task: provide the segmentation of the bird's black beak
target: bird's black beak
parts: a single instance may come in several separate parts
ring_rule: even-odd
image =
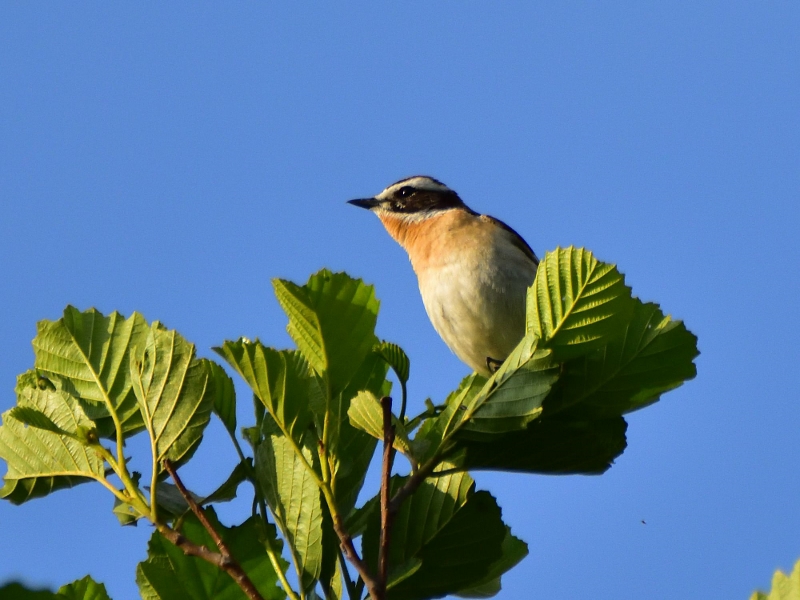
[[[381,201],[375,198],[365,198],[363,199],[357,199],[349,200],[348,203],[359,207],[364,208],[369,210],[375,207],[380,205]]]

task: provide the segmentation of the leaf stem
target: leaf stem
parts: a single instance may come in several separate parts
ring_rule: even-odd
[[[401,390],[401,404],[400,411],[398,419],[402,426],[406,424],[404,422],[407,404],[407,388],[406,381],[400,378]]]
[[[127,497],[114,487],[104,478],[102,480],[98,479],[108,489],[121,501],[134,505],[144,516],[150,512],[150,508],[144,496],[139,488],[132,480],[127,472],[115,459],[111,452],[101,444],[93,445],[93,447],[103,459],[108,463],[112,470],[120,479],[128,495]]]
[[[228,433],[231,440],[239,457],[240,461],[246,463],[246,458],[236,436],[234,431],[228,430],[227,427],[224,427]]]
[[[201,553],[195,555],[216,565],[230,575],[250,600],[265,600],[240,565],[233,557],[228,546],[207,518],[204,512],[184,486],[171,462],[166,458],[163,463],[166,470],[172,478],[176,486],[194,514],[212,538],[220,552],[214,553],[201,546],[193,544],[180,534],[163,525],[159,525],[159,530],[164,534],[163,530],[172,531],[180,537],[174,540],[169,538],[177,546],[182,548],[185,552],[189,545],[195,546],[194,550],[199,549]]]
[[[268,557],[287,596],[292,600],[300,600],[298,594],[290,585],[280,564],[280,554],[273,545],[273,541],[267,532],[265,539],[265,545]],[[268,519],[266,503],[261,496],[254,478],[250,481],[254,485],[257,503],[265,526],[269,527],[271,524]]]

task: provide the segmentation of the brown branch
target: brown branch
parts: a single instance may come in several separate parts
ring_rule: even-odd
[[[359,556],[354,546],[352,538],[346,529],[340,516],[336,515],[333,519],[334,529],[341,542],[341,548],[344,555],[347,559],[353,565],[366,586],[372,600],[383,600],[384,596],[383,592],[380,588],[378,581],[374,578],[365,562]]]
[[[225,570],[225,557],[221,554],[210,550],[204,546],[193,543],[181,533],[171,528],[164,524],[157,524],[159,533],[169,541],[182,550],[186,555],[200,558],[216,566],[221,569]]]
[[[391,409],[392,401],[391,397],[384,397],[380,399],[383,412],[384,446],[380,499],[381,505],[381,530],[379,552],[379,581],[381,589],[385,593],[388,577],[389,554],[391,539],[391,530],[396,513],[390,511],[390,497],[391,474],[394,452],[393,444],[396,430],[392,424],[392,414]]]
[[[159,531],[173,543],[187,554],[201,558],[225,571],[251,600],[265,600],[240,565],[233,557],[227,545],[208,519],[204,512],[187,490],[178,476],[174,467],[169,460],[164,460],[164,466],[192,511],[212,538],[221,553],[210,552],[207,548],[193,543],[178,532],[164,526],[159,526]]]
[[[407,479],[405,484],[394,494],[389,503],[389,511],[393,517],[399,510],[403,502],[412,494],[417,490],[427,477],[431,476],[434,470],[441,462],[441,456],[437,454],[422,466],[413,474]]]

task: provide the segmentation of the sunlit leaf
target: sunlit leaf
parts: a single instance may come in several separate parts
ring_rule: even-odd
[[[660,395],[679,386],[696,375],[696,368],[692,360],[698,355],[696,337],[680,322],[663,315],[656,304],[636,301],[632,319],[620,328],[619,335],[602,348],[568,362],[564,366],[562,377],[545,403],[545,410],[551,413],[574,405],[584,415],[590,414],[599,417],[611,417],[639,409],[658,400]]]
[[[40,411],[29,406],[16,406],[8,412],[9,416],[26,425],[45,430],[60,435],[76,438],[76,435],[62,429],[51,420],[47,415]]]
[[[379,401],[372,392],[362,391],[352,399],[348,413],[351,425],[382,441],[384,437],[383,409]],[[399,422],[396,416],[392,414],[392,423],[395,429],[394,448],[407,455],[411,455],[410,444],[403,424]]]
[[[280,432],[274,424],[265,433],[265,438],[257,448],[255,464],[257,480],[280,528],[286,537],[305,589],[318,579],[321,571],[323,542],[322,529],[322,509],[319,489],[307,466],[312,465],[314,457],[310,449],[301,446],[302,457],[297,454],[294,443]]]
[[[323,270],[311,276],[306,285],[300,286],[288,281],[277,279],[273,281],[276,296],[289,318],[288,331],[313,369],[326,380],[332,398],[344,389],[376,342],[374,331],[379,304],[374,294],[374,288],[344,274]]]
[[[32,378],[28,374],[21,376],[17,389],[17,404],[27,410],[22,414],[38,413],[64,435],[42,428],[30,426],[13,417],[14,409],[2,414],[3,423],[0,427],[0,456],[8,466],[0,496],[18,504],[35,497],[43,496],[58,489],[69,487],[104,476],[104,464],[97,452],[79,439],[94,430],[94,424],[87,416],[80,402],[72,396],[51,387],[41,388],[32,383]]]
[[[146,342],[131,358],[133,387],[147,431],[151,438],[156,458],[159,463],[166,458],[177,463],[191,456],[201,440],[204,429],[208,423],[214,398],[207,364],[194,358],[195,348],[174,330],[167,330],[155,321]]]
[[[411,444],[414,454],[424,458],[432,456],[445,442],[454,436],[491,437],[508,432],[521,430],[542,413],[542,404],[559,375],[559,366],[553,362],[550,350],[538,350],[536,336],[528,335],[522,340],[496,373],[487,379],[475,373],[462,381],[458,390],[450,395],[441,414],[424,422]]]
[[[141,429],[142,422],[138,412],[138,406],[131,387],[130,358],[132,352],[145,343],[149,330],[146,320],[136,312],[127,319],[115,312],[106,317],[93,308],[83,312],[68,305],[62,318],[56,321],[40,321],[33,345],[35,353],[35,367],[45,375],[51,374],[66,378],[81,399],[94,404],[87,408],[87,414],[96,421],[101,435],[111,437],[116,434],[108,409],[108,403],[118,412],[124,433],[129,434]]]
[[[95,582],[89,575],[70,584],[61,587],[57,593],[59,599],[70,600],[111,600],[105,588],[104,584]]]
[[[495,434],[520,430],[541,413],[542,404],[559,376],[559,366],[554,362],[550,351],[537,349],[537,339],[532,336],[526,336],[494,375],[488,379],[481,391],[470,399],[468,403],[463,404],[464,422],[461,429],[475,434]]]
[[[213,411],[220,419],[225,427],[231,435],[235,435],[237,426],[235,388],[232,380],[220,365],[207,359],[200,360],[205,364],[209,372],[213,391],[213,402],[212,407]]]
[[[754,592],[749,600],[800,600],[800,560],[795,565],[793,571],[788,575],[779,570],[774,573],[771,590],[768,594],[761,592]]]
[[[312,418],[309,406],[310,387],[313,383],[305,362],[296,352],[285,350],[279,351],[265,346],[259,341],[252,342],[241,339],[235,342],[227,341],[220,347],[215,349],[245,380],[278,424],[296,440],[301,439]]]
[[[632,310],[631,290],[624,284],[624,278],[613,265],[598,261],[589,251],[571,246],[547,253],[539,265],[534,283],[527,295],[527,331],[540,338],[543,347],[552,348],[559,359],[576,356],[603,345],[619,333],[619,329],[628,319]]]
[[[383,340],[376,348],[376,352],[388,363],[395,372],[402,383],[408,382],[410,371],[410,360],[404,351],[398,345]]]
[[[328,451],[332,459],[332,482],[338,508],[346,516],[354,507],[374,453],[377,442],[375,438],[352,425],[347,415],[351,400],[361,391],[366,391],[376,396],[384,396],[390,393],[391,385],[386,379],[388,367],[383,359],[375,353],[369,353],[348,385],[329,406],[331,411],[328,420]]]
[[[484,387],[486,383],[486,378],[476,372],[462,379],[458,388],[449,394],[445,402],[445,408],[439,415],[425,419],[411,442],[412,452],[422,463],[428,460],[439,450],[446,438],[463,417],[460,413]]]

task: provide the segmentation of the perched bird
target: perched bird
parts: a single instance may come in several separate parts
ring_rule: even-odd
[[[535,253],[519,234],[501,221],[472,211],[454,191],[435,179],[425,176],[413,176],[392,184],[375,197],[351,200],[350,204],[368,209],[377,214],[388,232],[407,252],[415,272],[426,311],[435,329],[450,349],[468,366],[487,376],[500,366],[524,335],[526,290],[533,283],[538,263]]]

